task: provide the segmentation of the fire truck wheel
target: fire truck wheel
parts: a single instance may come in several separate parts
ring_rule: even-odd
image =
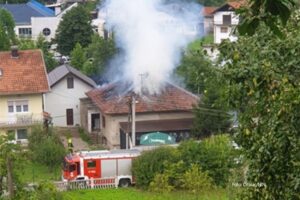
[[[119,182],[119,187],[129,187],[131,184],[130,179],[121,179]]]

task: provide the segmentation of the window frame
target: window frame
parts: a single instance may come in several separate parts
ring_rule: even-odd
[[[27,100],[23,100],[19,99],[17,100],[8,100],[7,103],[7,110],[9,114],[22,113],[28,113],[29,111],[29,101]]]
[[[232,23],[232,18],[231,14],[224,14],[223,16],[222,14],[223,25],[231,25]]]
[[[224,26],[223,26],[221,27],[220,28],[220,32],[223,33],[228,33],[228,27]],[[226,29],[226,31],[223,30]]]
[[[68,77],[67,78],[67,89],[73,89],[74,87],[74,77],[70,76]]]
[[[87,168],[96,168],[96,160],[88,160],[87,163]],[[91,166],[91,164],[92,164],[92,165]]]

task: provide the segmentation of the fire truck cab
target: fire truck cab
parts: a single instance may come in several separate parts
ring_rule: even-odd
[[[63,172],[62,177],[64,181],[83,180],[87,180],[105,178],[114,178],[117,182],[119,186],[126,186],[134,183],[132,176],[131,170],[132,160],[140,155],[140,151],[136,150],[112,150],[110,151],[106,150],[101,151],[83,151],[67,155],[64,159],[63,168]]]

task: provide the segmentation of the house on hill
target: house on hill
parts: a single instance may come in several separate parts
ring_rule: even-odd
[[[48,74],[49,84],[51,88],[51,91],[45,95],[45,109],[51,116],[53,125],[63,127],[71,126],[80,125],[80,98],[86,97],[85,93],[91,90],[96,87],[96,83],[91,79],[74,68],[66,64],[58,67],[53,70]]]
[[[228,2],[220,7],[214,10],[212,14],[213,14],[214,34],[214,43],[219,44],[223,41],[221,40],[230,39],[228,40],[233,41],[237,40],[237,38],[234,34],[233,32],[234,28],[238,25],[239,21],[239,16],[235,14],[235,10],[239,8],[246,3],[243,1],[234,1],[232,2]]]
[[[39,34],[41,34],[49,41],[55,37],[55,33],[59,23],[65,13],[73,7],[78,5],[76,3],[69,7],[57,15],[56,15],[54,11],[40,3],[34,0],[31,0],[26,3],[16,4],[0,4],[0,8],[4,9],[11,13],[14,19],[15,23],[15,32],[18,37],[23,38],[33,39],[34,40],[38,38]]]
[[[9,52],[0,52],[0,127],[0,134],[13,134],[18,142],[27,142],[27,135],[30,131],[30,127],[37,123],[42,123],[44,119],[44,94],[48,92],[49,88],[45,64],[41,50],[28,50],[20,51],[16,48]]]
[[[81,112],[82,126],[90,133],[96,135],[99,141],[111,148],[126,148],[126,133],[131,134],[131,123],[128,119],[130,115],[130,105],[132,94],[132,92],[128,91],[126,84],[114,83],[86,92],[87,98],[81,99]],[[181,88],[171,84],[167,84],[165,88],[160,94],[152,95],[148,95],[146,94],[142,96],[138,95],[135,96],[136,102],[136,144],[139,146],[140,138],[143,134],[158,131],[166,133],[175,137],[177,142],[184,138],[188,138],[192,127],[193,117],[192,109],[198,102],[200,98]]]

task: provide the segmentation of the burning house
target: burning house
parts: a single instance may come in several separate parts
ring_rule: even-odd
[[[126,85],[119,82],[107,85],[90,91],[85,94],[89,97],[81,99],[81,118],[83,127],[91,134],[96,135],[95,139],[111,148],[126,148],[128,134],[130,139],[133,131],[135,137],[134,141],[136,145],[140,145],[140,138],[143,134],[160,131],[168,134],[176,138],[176,142],[189,137],[193,121],[193,117],[192,108],[200,101],[198,97],[180,87],[171,84],[167,84],[160,94],[151,94],[143,93],[143,95],[134,94]],[[131,109],[133,104],[136,109]]]

